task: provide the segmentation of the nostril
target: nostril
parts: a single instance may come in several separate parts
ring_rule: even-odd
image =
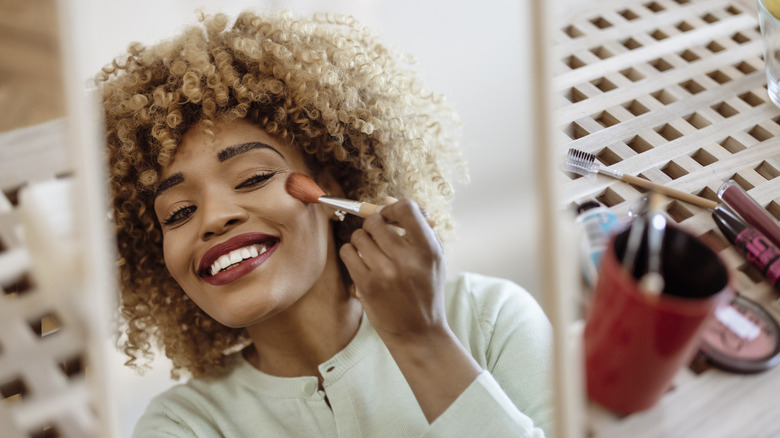
[[[230,209],[226,204],[221,205],[215,205],[208,208],[204,206],[200,209],[203,213],[202,218],[202,225],[201,234],[202,238],[206,239],[221,235],[238,226],[248,219],[248,215],[245,210],[239,209]]]

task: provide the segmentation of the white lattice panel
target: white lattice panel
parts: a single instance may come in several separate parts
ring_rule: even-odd
[[[570,2],[572,8],[554,33],[556,49],[554,91],[561,157],[571,147],[595,154],[602,165],[716,201],[719,185],[732,178],[780,220],[780,110],[768,100],[763,60],[763,48],[755,10],[740,2],[724,0],[621,0],[615,1]],[[622,418],[590,407],[589,434],[595,436],[763,436],[773,430],[780,433],[780,420],[728,410],[749,393],[759,402],[771,403],[780,389],[780,371],[776,369],[756,376],[745,377],[728,374],[699,362],[679,375],[675,387],[653,411]],[[720,253],[736,270],[738,292],[760,303],[780,321],[778,296],[761,274],[729,245],[712,220],[709,211],[672,199],[665,205],[670,218],[698,235],[708,235],[717,243]],[[567,209],[587,199],[597,199],[623,218],[645,191],[607,177],[583,178],[560,174]],[[697,420],[697,415],[718,398],[726,400],[707,413],[712,421]],[[674,423],[674,431],[659,432]]]
[[[4,438],[49,437],[78,438],[101,438],[114,436],[113,405],[109,389],[111,370],[107,365],[106,350],[109,344],[109,327],[115,314],[115,260],[106,205],[107,180],[93,96],[86,89],[86,80],[94,73],[84,71],[83,52],[89,45],[89,3],[78,0],[59,3],[62,55],[68,118],[0,134],[0,435]]]
[[[0,280],[0,389],[0,421],[3,437],[84,437],[93,435],[95,423],[94,402],[86,381],[89,332],[77,305],[67,306],[69,289],[43,290],[40,276],[33,273],[34,253],[26,244],[31,236],[26,235],[20,201],[20,193],[40,183],[58,178],[67,179],[71,169],[64,144],[64,122],[60,120],[42,125],[3,134],[0,138]]]

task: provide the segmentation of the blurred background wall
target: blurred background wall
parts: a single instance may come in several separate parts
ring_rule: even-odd
[[[448,272],[471,271],[510,279],[525,287],[541,301],[539,291],[535,213],[534,208],[534,172],[532,168],[529,117],[531,111],[529,74],[530,32],[528,28],[526,2],[511,0],[485,0],[478,2],[463,0],[319,0],[264,1],[232,0],[137,0],[133,1],[89,0],[83,12],[91,18],[92,47],[79,48],[89,53],[89,71],[95,71],[121,53],[132,40],[150,44],[170,36],[195,19],[195,9],[202,7],[207,11],[222,11],[232,15],[247,7],[258,9],[285,8],[301,13],[330,11],[350,14],[379,32],[387,43],[414,55],[433,92],[444,94],[459,113],[464,123],[463,151],[471,169],[471,183],[456,186],[455,212],[459,237],[450,247]],[[64,116],[58,61],[56,3],[52,0],[1,0],[0,5],[0,107],[5,115],[0,121],[1,132]],[[118,369],[116,387],[119,412],[118,420],[122,437],[127,436],[150,398],[169,385],[167,362],[161,361],[142,377],[123,367],[124,357],[117,352],[115,364]]]

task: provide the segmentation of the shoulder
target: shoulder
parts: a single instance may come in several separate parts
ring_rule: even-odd
[[[449,317],[452,312],[453,318],[464,312],[476,314],[481,320],[490,321],[495,321],[500,318],[502,312],[521,312],[537,318],[547,319],[546,318],[539,304],[533,296],[524,288],[509,280],[472,273],[462,273],[448,280],[445,294]]]
[[[551,341],[551,325],[541,307],[534,297],[524,288],[509,280],[472,273],[462,273],[448,280],[445,296],[448,323],[455,334],[478,361],[484,366],[490,361],[490,352],[503,347],[504,343],[510,338],[532,350],[536,350],[536,344],[545,344]]]
[[[209,437],[220,435],[214,427],[218,422],[214,415],[221,411],[225,401],[230,399],[235,390],[236,383],[232,377],[232,373],[228,373],[222,376],[214,378],[203,378],[193,379],[185,383],[175,385],[153,398],[134,428],[133,437],[158,436],[183,437]]]

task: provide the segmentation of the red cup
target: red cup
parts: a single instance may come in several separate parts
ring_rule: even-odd
[[[590,399],[617,413],[627,414],[647,409],[656,403],[669,388],[677,372],[691,360],[697,351],[706,320],[711,317],[718,306],[729,302],[734,293],[732,272],[710,246],[677,227],[668,225],[664,234],[661,270],[665,283],[663,293],[653,294],[640,290],[636,278],[640,278],[647,259],[646,240],[637,251],[635,278],[620,264],[627,245],[628,229],[613,236],[608,245],[601,263],[597,284],[589,308],[584,331],[584,345],[587,391]]]

